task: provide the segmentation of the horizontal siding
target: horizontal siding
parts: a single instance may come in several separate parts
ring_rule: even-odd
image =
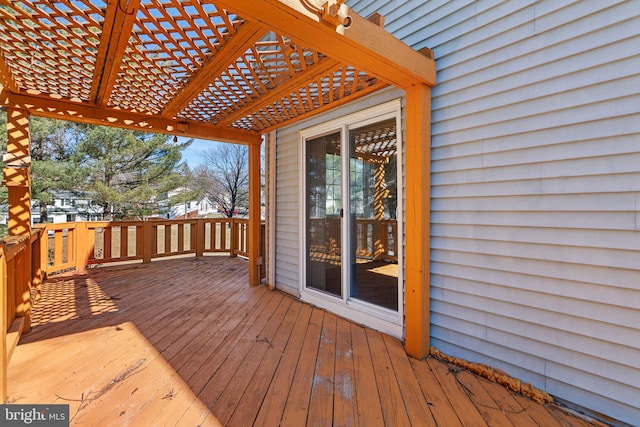
[[[275,196],[276,200],[275,215],[276,228],[275,235],[275,279],[277,288],[294,295],[299,295],[299,289],[298,285],[299,277],[298,269],[300,264],[299,243],[298,235],[299,231],[300,194],[298,165],[300,156],[298,139],[296,134],[279,131],[276,134],[276,185]]]
[[[429,47],[434,50],[438,73],[432,101],[432,173],[431,342],[446,353],[495,366],[548,391],[558,398],[634,425],[640,423],[640,188],[640,1],[558,0],[505,2],[497,0],[455,1],[360,0],[347,3],[364,16],[378,11],[385,16],[385,28],[414,48]]]

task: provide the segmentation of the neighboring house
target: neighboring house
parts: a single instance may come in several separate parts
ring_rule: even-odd
[[[102,207],[94,203],[89,194],[79,194],[74,192],[64,191],[58,191],[53,193],[53,199],[52,204],[47,206],[47,213],[49,222],[57,223],[81,221],[96,221],[101,220],[103,211]],[[34,209],[34,222],[39,222],[39,208]]]
[[[181,202],[171,202],[175,198],[190,191],[189,189],[183,188],[178,188],[167,193],[163,193],[160,197],[160,201],[159,203],[161,211],[165,212],[164,216],[170,219],[174,218],[189,217],[187,218],[202,217],[212,214],[217,213],[217,205],[216,207],[206,195],[197,200],[192,200]]]
[[[363,0],[346,2],[363,17],[379,11],[385,18],[385,28],[414,48],[433,48],[438,69],[438,82],[432,93],[431,232],[431,344],[445,353],[501,369],[544,390],[563,401],[630,424],[640,423],[640,82],[640,1],[437,1]],[[404,91],[391,88],[272,133],[269,138],[267,191],[272,207],[268,219],[274,241],[270,280],[277,288],[349,318],[400,337],[404,336],[403,229],[405,187],[403,169]]]

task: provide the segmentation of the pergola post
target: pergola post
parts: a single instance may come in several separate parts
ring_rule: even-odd
[[[29,111],[20,109],[7,108],[7,152],[4,159],[4,177],[3,184],[8,187],[8,233],[10,236],[31,235],[31,200],[30,167],[31,162],[30,153],[30,142]]]
[[[406,183],[406,238],[405,254],[406,266],[406,294],[405,299],[406,313],[406,328],[405,345],[407,353],[413,357],[421,359],[429,354],[430,340],[430,160],[431,88],[424,84],[417,84],[409,87],[406,91]]]
[[[260,266],[261,212],[261,181],[260,160],[261,142],[248,144],[249,170],[249,215],[247,236],[248,246],[249,270],[249,285],[254,286],[259,285],[261,280],[260,275]]]

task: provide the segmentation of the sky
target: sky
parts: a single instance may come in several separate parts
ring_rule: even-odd
[[[183,161],[184,159],[192,170],[199,165],[203,163],[204,159],[203,160],[202,154],[211,148],[222,143],[218,142],[209,140],[194,139],[191,145],[182,151]],[[182,137],[178,137],[178,142],[182,143],[188,140],[189,138]]]

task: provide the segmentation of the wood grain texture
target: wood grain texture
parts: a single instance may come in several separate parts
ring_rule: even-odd
[[[372,426],[393,425],[494,425],[497,420],[519,425],[519,421],[531,418],[546,426],[585,425],[579,420],[554,407],[542,406],[467,373],[452,373],[453,368],[433,358],[421,361],[407,357],[400,341],[338,317],[279,292],[247,285],[246,261],[224,256],[162,260],[148,264],[94,268],[84,273],[53,278],[42,284],[42,297],[34,307],[33,332],[24,336],[16,349],[8,372],[8,392],[11,403],[69,403],[73,421],[94,425],[227,425],[231,426],[316,425]]]

